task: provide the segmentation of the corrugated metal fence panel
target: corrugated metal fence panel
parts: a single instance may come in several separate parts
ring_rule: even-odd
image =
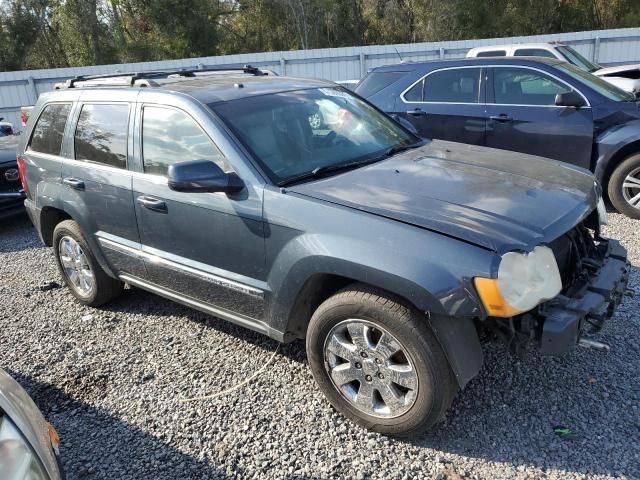
[[[603,65],[640,62],[640,28],[629,28],[548,35],[455,41],[306,50],[302,51],[270,52],[137,63],[23,71],[0,73],[0,115],[20,129],[19,112],[20,105],[33,105],[39,94],[52,89],[55,83],[79,75],[184,68],[196,68],[200,66],[240,66],[248,64],[273,70],[278,73],[294,76],[326,78],[332,80],[359,79],[368,68],[399,62],[401,58],[407,61],[424,61],[442,58],[462,58],[470,48],[484,45],[560,41],[570,44],[586,57],[594,60]]]

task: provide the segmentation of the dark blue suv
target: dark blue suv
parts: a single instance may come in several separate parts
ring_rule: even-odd
[[[413,126],[421,136],[503,149],[537,155],[567,162],[590,169],[605,188],[609,199],[617,210],[633,218],[640,218],[640,109],[636,98],[599,78],[555,59],[518,57],[514,58],[483,58],[389,65],[371,70],[358,86],[356,92],[405,124]]]

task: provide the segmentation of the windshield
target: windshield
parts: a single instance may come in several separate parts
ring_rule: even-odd
[[[565,46],[558,46],[557,49],[567,60],[570,63],[588,72],[593,72],[600,69],[600,66],[588,60],[575,50],[571,47]]]
[[[555,66],[600,94],[613,101],[635,101],[635,97],[631,94],[602,79],[583,70],[573,65],[562,63]]]
[[[414,144],[420,140],[397,124],[390,118],[340,86],[283,92],[239,99],[209,105],[227,124],[250,151],[276,184],[284,184],[289,180],[317,171],[330,169],[344,165],[375,160],[390,149]]]

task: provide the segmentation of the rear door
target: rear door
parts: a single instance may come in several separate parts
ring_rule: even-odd
[[[411,123],[422,137],[448,140],[465,143],[480,145],[484,144],[485,124],[485,116],[484,93],[481,80],[483,68],[463,66],[440,69],[431,72],[413,84],[402,93],[396,107],[397,114]]]
[[[572,86],[552,75],[535,68],[520,66],[494,66],[489,71],[487,86],[487,123],[486,146],[531,154],[569,162],[586,168],[590,168],[593,133],[592,109],[589,105],[579,108],[555,106],[555,94],[575,90]]]
[[[131,136],[133,108],[137,91],[101,92],[100,101],[85,100],[84,92],[75,108],[67,154],[62,173],[63,186],[67,189],[66,201],[69,211],[76,211],[77,218],[82,218],[82,227],[98,241],[107,260],[116,272],[145,275],[144,263],[131,253],[140,246],[132,194],[132,172],[127,169],[131,152]]]

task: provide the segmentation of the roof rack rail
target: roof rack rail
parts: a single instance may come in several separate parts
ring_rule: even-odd
[[[134,86],[139,80],[149,80],[173,77],[195,77],[197,73],[238,71],[247,74],[258,76],[269,75],[269,72],[264,72],[258,68],[250,65],[246,65],[242,67],[220,67],[153,71],[139,72],[122,72],[84,76],[84,75],[77,76],[55,85],[54,89],[71,88],[75,88],[77,83],[82,82],[88,82],[92,86]],[[152,82],[144,82],[142,86],[153,86],[157,84]],[[100,82],[100,80],[108,80],[105,82]]]

